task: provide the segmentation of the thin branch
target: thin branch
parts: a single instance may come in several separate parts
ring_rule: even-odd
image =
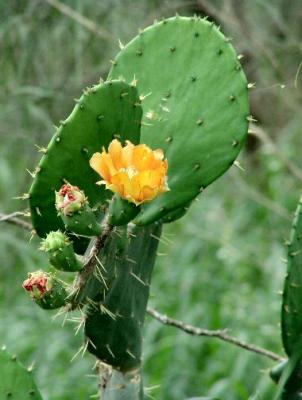
[[[84,16],[70,7],[63,3],[58,0],[45,0],[48,4],[55,8],[63,14],[67,16],[75,21],[84,27],[88,30],[105,40],[110,41],[114,41],[113,37],[110,32],[106,30],[99,27],[95,22]]]
[[[24,213],[20,211],[19,211],[9,214],[0,213],[0,223],[2,222],[6,222],[11,224],[16,225],[22,228],[31,232],[33,231],[33,226],[29,223],[20,218],[17,217],[25,214]]]
[[[163,324],[175,327],[189,334],[197,336],[203,336],[216,338],[221,340],[232,344],[242,348],[249,351],[262,355],[276,361],[281,361],[285,359],[283,357],[275,353],[265,349],[252,344],[241,341],[241,340],[226,334],[226,330],[210,330],[194,326],[187,324],[182,321],[173,319],[164,314],[162,314],[156,310],[152,308],[148,307],[147,311],[149,315],[156,319]]]

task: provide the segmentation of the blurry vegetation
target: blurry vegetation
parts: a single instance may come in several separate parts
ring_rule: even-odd
[[[238,52],[245,56],[242,61],[250,82],[256,82],[256,88],[251,91],[252,114],[259,120],[260,136],[269,135],[277,146],[278,152],[268,143],[251,134],[241,160],[244,171],[234,167],[200,196],[184,219],[166,227],[154,276],[150,304],[172,316],[193,324],[211,329],[228,328],[231,334],[282,354],[279,327],[280,297],[285,269],[285,242],[289,235],[290,221],[301,191],[301,178],[288,169],[288,160],[302,169],[301,153],[302,139],[301,89],[302,81],[299,66],[302,60],[302,15],[301,0],[207,0],[201,1],[123,0],[64,0],[66,4],[93,22],[100,32],[93,32],[52,6],[45,0],[0,0],[0,211],[7,213],[26,208],[26,202],[11,199],[28,190],[31,178],[25,169],[33,170],[40,156],[35,145],[45,146],[53,134],[53,125],[68,115],[73,106],[73,99],[79,97],[83,87],[97,82],[101,76],[105,78],[112,58],[118,51],[118,39],[125,43],[137,33],[137,28],[149,25],[153,20],[179,13],[209,15],[232,40]],[[29,235],[3,223],[0,227],[0,344],[4,343],[27,364],[35,363],[38,384],[47,400],[86,399],[97,391],[97,379],[92,374],[93,358],[87,354],[69,362],[82,343],[81,333],[74,337],[72,323],[67,321],[62,329],[62,317],[53,320],[44,312],[33,306],[23,293],[21,284],[28,271],[40,268],[46,263],[45,257],[36,250],[36,238],[29,242]],[[149,394],[159,400],[178,400],[199,395],[213,395],[225,400],[254,399],[271,400],[274,387],[266,372],[274,362],[213,339],[192,337],[147,317],[145,332],[145,385],[152,389]]]

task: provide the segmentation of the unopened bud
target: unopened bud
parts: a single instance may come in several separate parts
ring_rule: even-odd
[[[49,261],[56,269],[66,271],[73,272],[81,270],[83,266],[80,257],[75,254],[74,249],[72,243],[66,234],[58,230],[59,231],[48,233],[47,237],[43,240],[40,249],[47,252],[49,256]]]
[[[57,231],[50,231],[44,240],[43,238],[40,249],[47,252],[52,251],[56,251],[62,249],[70,244],[70,240],[69,240],[68,236],[59,230]]]
[[[56,196],[56,208],[60,214],[67,216],[71,215],[77,212],[82,209],[87,202],[84,192],[80,190],[77,186],[74,186],[68,183],[62,186],[59,192],[55,192]]]
[[[43,309],[55,309],[64,306],[66,302],[67,293],[64,286],[62,282],[57,279],[54,275],[47,273],[41,270],[39,270],[28,274],[28,278],[23,282],[23,288],[29,293],[31,298]]]

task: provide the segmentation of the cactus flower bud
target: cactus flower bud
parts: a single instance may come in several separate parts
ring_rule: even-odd
[[[69,240],[68,236],[59,230],[57,231],[53,231],[49,232],[46,238],[42,240],[41,246],[40,249],[47,252],[50,251],[54,251],[62,249],[70,244],[70,240]]]
[[[60,190],[56,194],[56,209],[58,210],[59,214],[62,219],[66,229],[78,235],[89,236],[96,236],[100,234],[102,230],[96,219],[96,217],[89,205],[84,193],[76,186],[70,185],[69,183],[63,185]]]
[[[80,190],[77,186],[74,186],[68,183],[62,186],[59,192],[55,192],[56,194],[56,207],[59,213],[66,216],[71,215],[77,212],[82,209],[87,202],[84,192]]]
[[[39,270],[28,274],[28,278],[23,282],[23,288],[29,293],[31,298],[43,309],[53,309],[58,308],[64,306],[66,301],[67,293],[61,281],[55,278],[54,275],[45,272],[41,270]]]
[[[49,255],[49,260],[52,265],[59,270],[68,271],[73,272],[81,270],[83,266],[81,259],[75,254],[73,246],[70,240],[67,235],[62,232],[58,230],[58,231],[49,232],[46,238],[42,240],[40,249],[48,253]]]

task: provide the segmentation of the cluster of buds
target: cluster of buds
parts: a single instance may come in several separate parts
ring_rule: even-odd
[[[116,139],[110,143],[107,153],[104,148],[102,153],[95,153],[90,160],[90,166],[104,179],[98,183],[105,184],[106,188],[116,193],[109,208],[109,223],[116,225],[126,224],[136,216],[142,203],[152,200],[161,194],[169,190],[167,183],[167,173],[168,163],[164,156],[163,151],[159,149],[154,151],[144,144],[134,145],[127,140],[125,147]],[[55,194],[55,206],[67,230],[77,235],[94,236],[101,234],[102,229],[96,218],[95,214],[89,206],[88,201],[83,191],[76,186],[66,183]],[[44,309],[52,309],[60,307],[66,304],[67,294],[64,283],[59,280],[52,274],[40,270],[29,274],[22,287],[29,293],[32,299]],[[73,272],[81,270],[83,266],[81,258],[75,254],[72,243],[67,235],[60,231],[48,232],[47,237],[42,240],[40,249],[48,253],[50,262],[54,267],[60,270]]]

